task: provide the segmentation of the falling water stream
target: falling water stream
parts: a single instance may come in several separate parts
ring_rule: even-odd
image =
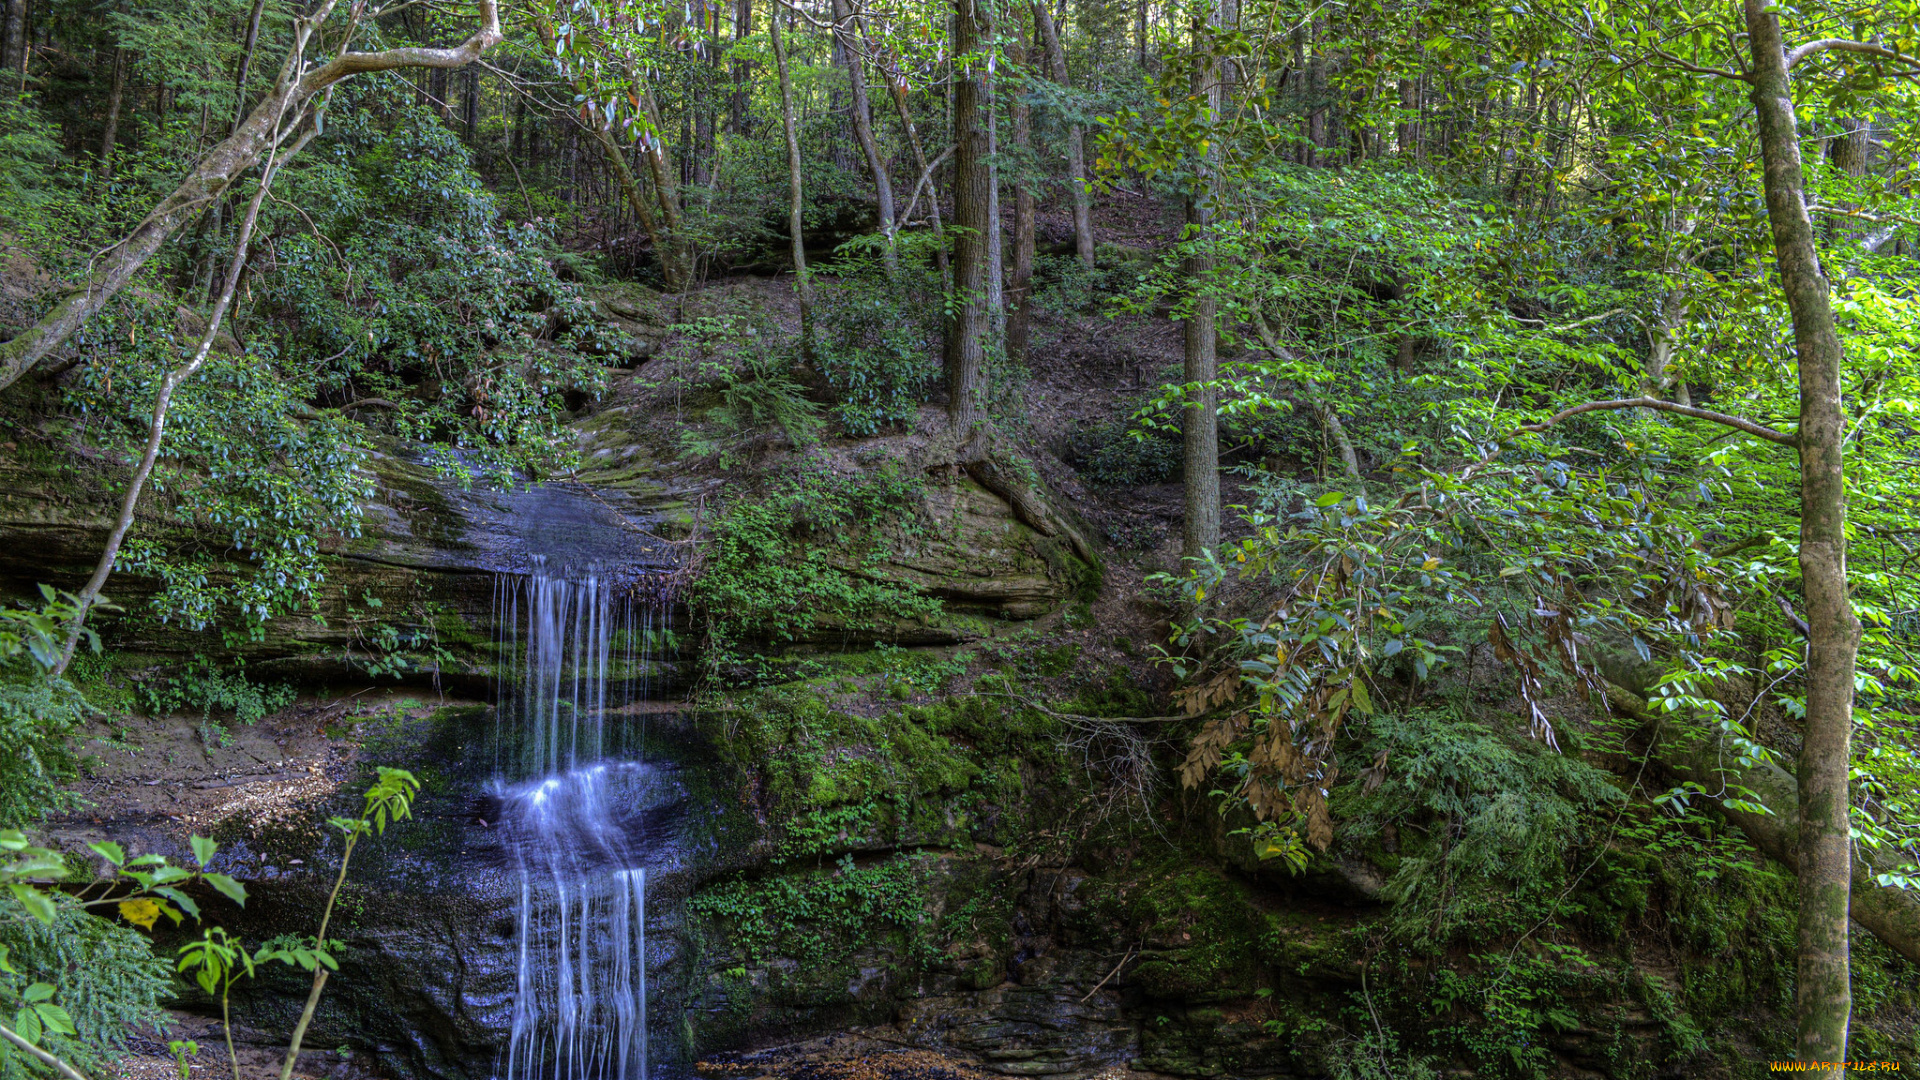
[[[651,640],[653,612],[629,598],[601,566],[551,566],[542,557],[527,575],[502,576],[495,596],[506,670],[501,691],[501,752],[495,764],[503,840],[519,882],[516,929],[516,984],[510,1043],[496,1075],[504,1080],[645,1080],[648,1071],[645,831],[639,814],[655,770],[641,761],[619,760],[618,711],[627,704],[644,643]]]

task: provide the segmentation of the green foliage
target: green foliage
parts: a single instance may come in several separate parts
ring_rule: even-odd
[[[761,963],[773,957],[789,957],[811,966],[837,961],[880,934],[902,938],[900,953],[923,962],[931,958],[926,909],[927,855],[900,853],[874,865],[859,867],[851,854],[843,856],[833,868],[793,871],[759,880],[734,880],[701,890],[687,901],[689,910],[700,917],[725,922],[728,942],[750,963]]]
[[[815,364],[838,400],[833,413],[841,432],[863,438],[894,426],[910,425],[939,373],[937,357],[940,328],[939,276],[931,260],[931,239],[909,233],[895,251],[896,265],[890,269],[881,258],[885,238],[863,237],[844,245],[836,254],[837,281],[820,289],[818,305],[819,331]]]
[[[211,719],[216,712],[228,715],[236,722],[250,725],[285,707],[294,700],[295,692],[290,685],[282,683],[256,683],[247,678],[243,661],[230,672],[221,672],[211,659],[197,655],[193,660],[170,676],[145,680],[137,686],[136,697],[140,707],[151,715],[170,715],[185,711],[199,711],[205,719]]]
[[[1130,488],[1164,483],[1178,478],[1183,452],[1180,443],[1162,432],[1136,431],[1127,420],[1114,420],[1076,430],[1069,438],[1069,457],[1081,476],[1090,483],[1108,487]]]
[[[67,680],[50,674],[60,658],[78,601],[43,584],[41,608],[0,607],[0,738],[9,750],[0,756],[0,823],[33,824],[45,815],[72,806],[75,798],[59,785],[75,774],[78,762],[69,743],[70,737],[92,711],[81,693]],[[100,643],[91,629],[82,627],[78,647],[97,652]]]
[[[163,1017],[162,1005],[174,995],[167,963],[155,956],[145,936],[131,928],[92,914],[69,896],[54,894],[54,921],[45,924],[34,918],[0,918],[0,1010],[8,1026],[85,1070],[104,1069],[135,1026],[151,1024]],[[34,985],[58,989],[57,1007],[50,996],[39,999],[42,1009],[59,1009],[70,1025],[64,1033],[54,1024],[20,1024],[15,1019],[34,997],[30,990]],[[0,1077],[39,1075],[23,1053],[9,1044],[0,1047]]]
[[[690,591],[690,601],[705,617],[719,658],[743,640],[789,642],[829,627],[870,641],[873,627],[939,616],[941,602],[888,579],[885,566],[895,546],[912,542],[914,530],[922,529],[921,480],[890,459],[869,470],[843,471],[822,454],[805,457],[795,469],[775,478],[758,498],[736,494],[715,521],[702,572]]]
[[[1530,931],[1544,919],[1562,918],[1578,910],[1563,903],[1581,852],[1605,830],[1623,796],[1613,777],[1572,755],[1553,752],[1538,742],[1503,734],[1444,709],[1424,709],[1401,715],[1381,713],[1369,718],[1357,747],[1341,756],[1353,762],[1388,762],[1391,767],[1339,788],[1331,808],[1347,826],[1341,847],[1349,856],[1379,858],[1391,874],[1381,894],[1395,905],[1391,924],[1404,947],[1441,950],[1454,940],[1471,941]],[[1367,848],[1389,834],[1398,836],[1398,852],[1389,856]]]

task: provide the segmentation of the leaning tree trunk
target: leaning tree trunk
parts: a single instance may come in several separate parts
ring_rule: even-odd
[[[1095,267],[1095,247],[1090,215],[1090,200],[1084,146],[1084,127],[1078,123],[1068,124],[1067,152],[1069,168],[1068,184],[1071,201],[1076,253],[1087,270]],[[1051,79],[1065,89],[1068,85],[1068,69],[1064,50],[1057,28],[1044,0],[1034,0],[1031,6],[1036,25],[1044,42],[1050,61]],[[1144,43],[1141,61],[1145,65]]]
[[[953,295],[944,349],[949,419],[956,438],[964,443],[985,418],[986,344],[990,328],[987,303],[988,231],[998,226],[989,216],[990,191],[987,138],[983,123],[984,89],[981,82],[984,65],[975,58],[955,64],[952,88],[954,140],[954,216]],[[980,47],[977,0],[955,0],[954,56],[969,57]]]
[[[852,21],[854,17],[848,0],[833,0],[834,34],[845,62],[849,79],[851,125],[865,157],[875,185],[877,214],[880,227],[887,243],[885,259],[890,272],[895,266],[895,215],[894,195],[885,158],[881,152],[873,131],[871,108],[865,80],[864,62],[859,39],[853,31]]]
[[[802,355],[810,360],[813,354],[813,297],[804,244],[804,214],[803,165],[788,62],[777,11],[769,20],[772,49],[777,68],[789,171],[790,196],[789,217],[790,240],[800,306]]]
[[[331,85],[357,74],[409,67],[446,68],[465,66],[501,40],[497,0],[481,0],[482,28],[456,48],[403,47],[374,53],[346,52],[303,69],[305,36],[289,57],[271,91],[231,136],[212,148],[196,162],[174,192],[159,202],[135,228],[100,261],[91,277],[58,302],[35,324],[0,347],[0,391],[13,384],[64,342],[117,294],[171,235],[217,199],[269,149],[290,136],[280,126]],[[332,10],[335,0],[323,0],[315,14],[302,22],[303,27],[318,26]]]
[[[1849,790],[1851,711],[1860,627],[1850,603],[1847,580],[1846,499],[1843,474],[1845,426],[1840,379],[1843,354],[1806,204],[1796,120],[1779,23],[1767,0],[1743,0],[1753,62],[1751,100],[1756,109],[1764,172],[1765,200],[1782,286],[1792,316],[1800,401],[1798,433],[1801,525],[1799,557],[1808,623],[1805,732],[1799,763],[1799,918],[1796,992],[1797,1048],[1803,1061],[1844,1062],[1851,1006],[1848,919],[1850,897]]]

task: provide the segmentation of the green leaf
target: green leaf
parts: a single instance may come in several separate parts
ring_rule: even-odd
[[[26,988],[21,994],[22,999],[29,1003],[34,1003],[48,1001],[53,997],[56,991],[52,985],[42,982],[36,982]]]
[[[61,1005],[43,1004],[34,1006],[34,1012],[43,1023],[47,1030],[56,1034],[72,1035],[77,1033],[69,1014]]]
[[[217,843],[210,838],[195,835],[190,838],[190,842],[195,859],[203,867],[211,861],[217,849]]]
[[[241,906],[245,905],[247,898],[247,893],[244,885],[225,874],[209,873],[203,878],[219,892]]]
[[[109,841],[88,844],[89,848],[116,867],[124,865],[126,858],[124,850],[119,844]]]
[[[37,1014],[31,1007],[20,1009],[15,1016],[15,1028],[17,1033],[28,1042],[37,1044],[42,1034],[42,1024]]]
[[[55,918],[55,911],[52,901],[36,887],[22,883],[12,883],[9,888],[18,902],[35,918],[47,925],[51,925]]]

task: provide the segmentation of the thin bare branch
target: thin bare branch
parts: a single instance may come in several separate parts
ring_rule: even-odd
[[[1920,225],[1920,218],[1899,214],[1874,214],[1855,209],[1814,204],[1807,205],[1808,213],[1823,213],[1852,218],[1872,224],[1897,224]]]
[[[1789,70],[1802,61],[1821,52],[1833,51],[1855,53],[1893,60],[1920,68],[1920,59],[1874,43],[1835,38],[1818,40],[1806,43],[1790,51],[1787,55],[1786,63]]]
[[[1693,73],[1702,74],[1744,82],[1750,81],[1747,73],[1705,66],[1697,65],[1656,48],[1651,50],[1652,54],[1657,56],[1671,64]]]
[[[1762,439],[1786,446],[1798,446],[1797,436],[1779,431],[1745,418],[1676,403],[1658,398],[1640,397],[1589,402],[1566,409],[1539,423],[1521,426],[1518,431],[1534,433],[1542,432],[1573,416],[1593,411],[1613,411],[1636,408],[1670,412],[1725,425]]]

